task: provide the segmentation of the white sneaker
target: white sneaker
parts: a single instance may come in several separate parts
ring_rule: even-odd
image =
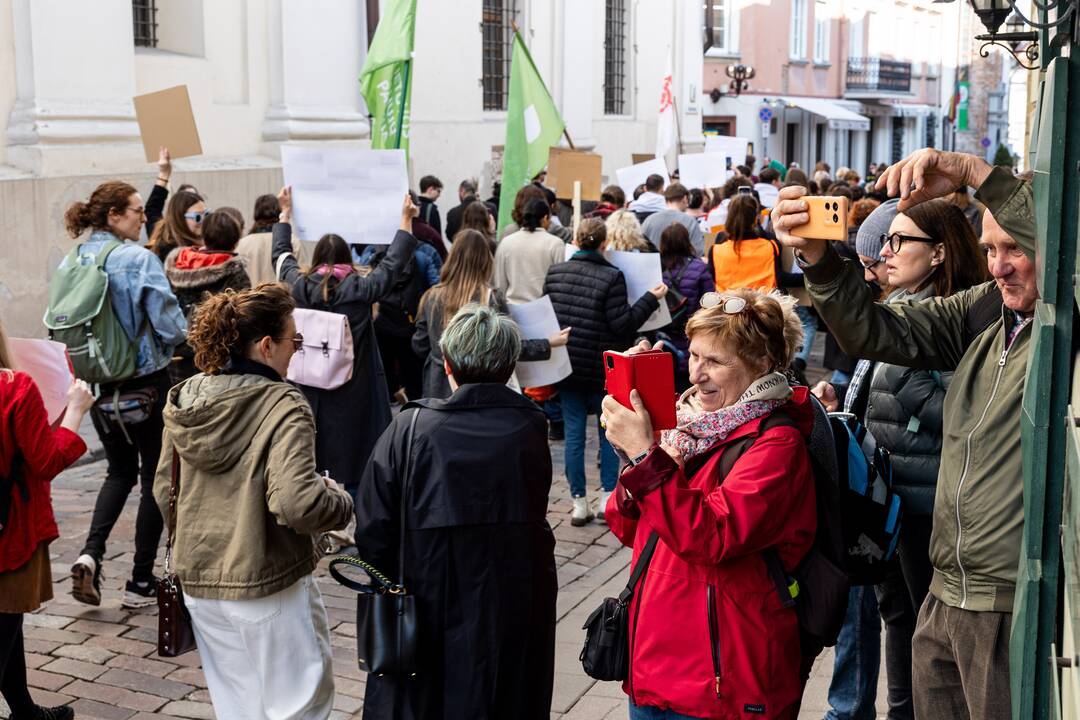
[[[77,601],[96,606],[101,604],[100,583],[100,574],[98,565],[94,558],[84,553],[78,557],[71,570],[72,584],[71,594]]]
[[[601,494],[597,508],[596,515],[598,521],[606,524],[606,519],[605,514],[609,499],[612,493],[611,491],[606,491]]]
[[[589,508],[588,499],[585,497],[573,498],[573,507],[571,517],[571,522],[572,526],[579,527],[583,526],[593,519],[594,515]]]

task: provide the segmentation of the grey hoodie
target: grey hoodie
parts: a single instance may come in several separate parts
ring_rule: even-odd
[[[252,374],[216,375],[199,374],[171,389],[164,411],[163,448],[153,492],[167,525],[169,521],[169,491],[174,447],[178,453],[181,467],[172,565],[186,592],[195,597],[219,599],[254,599],[285,589],[313,570],[317,562],[315,543],[317,534],[346,526],[354,511],[351,497],[342,490],[328,488],[316,469],[314,450],[315,428],[310,408],[300,391],[288,384]]]

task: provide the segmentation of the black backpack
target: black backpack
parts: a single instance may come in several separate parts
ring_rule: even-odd
[[[380,330],[404,337],[412,335],[418,312],[420,299],[427,288],[426,279],[422,276],[415,256],[411,256],[388,293],[379,299],[379,312],[374,324]],[[373,271],[384,259],[388,250],[384,248],[376,252],[369,261]]]
[[[817,518],[817,530],[813,544],[804,558],[790,571],[784,568],[775,549],[769,547],[763,553],[768,571],[785,606],[796,610],[799,622],[802,660],[801,675],[807,677],[814,660],[824,648],[834,646],[844,622],[851,582],[846,569],[847,550],[844,537],[842,497],[834,436],[830,420],[823,406],[811,396],[815,416],[813,430],[808,442],[815,483]],[[761,434],[774,427],[796,425],[789,416],[778,410],[761,422],[758,434],[744,437],[726,449],[720,463],[721,479],[726,478],[736,462],[752,445]]]

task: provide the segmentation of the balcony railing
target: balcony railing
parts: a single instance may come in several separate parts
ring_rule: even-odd
[[[894,93],[908,93],[911,89],[912,68],[910,63],[876,58],[848,58],[846,86],[849,91],[872,91]]]

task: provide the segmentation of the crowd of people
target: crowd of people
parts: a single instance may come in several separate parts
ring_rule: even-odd
[[[344,551],[385,572],[398,568],[417,604],[421,657],[417,673],[368,676],[365,718],[548,717],[555,669],[555,540],[546,517],[554,472],[548,443],[563,441],[573,526],[600,521],[649,568],[630,601],[629,718],[797,717],[814,653],[791,602],[778,592],[776,572],[794,573],[820,535],[810,438],[823,410],[856,415],[890,456],[905,513],[896,555],[882,583],[850,588],[829,695],[829,718],[873,718],[884,621],[889,718],[1008,717],[1008,642],[1023,520],[1019,421],[1036,288],[1031,182],[969,156],[927,149],[864,174],[819,163],[812,173],[748,157],[722,188],[686,188],[675,179],[653,174],[630,196],[613,184],[577,218],[540,176],[517,192],[510,226],[497,229],[497,198],[479,200],[476,180],[459,183],[457,205],[440,217],[441,180],[428,174],[402,202],[400,227],[384,245],[356,246],[331,233],[309,247],[293,234],[291,189],[256,198],[250,221],[237,208],[212,208],[193,185],[169,190],[172,160],[162,148],[157,179],[145,203],[135,186],[112,180],[66,210],[65,225],[76,245],[60,266],[59,279],[96,265],[107,278],[113,349],[86,332],[89,351],[70,349],[77,371],[91,361],[107,371],[92,387],[77,379],[60,425],[50,427],[38,389],[0,338],[0,683],[13,718],[71,719],[72,708],[35,706],[27,688],[21,618],[53,597],[48,544],[58,536],[48,483],[87,449],[76,431],[88,411],[104,447],[107,468],[84,547],[71,567],[71,595],[99,606],[107,542],[131,491],[139,485],[134,560],[120,604],[135,609],[157,602],[156,565],[163,528],[170,528],[170,564],[181,584],[214,708],[219,717],[326,718],[334,702],[329,625],[314,575],[324,535],[356,525]],[[657,432],[637,393],[627,408],[605,393],[604,352],[668,351],[673,357],[677,427]],[[301,310],[343,316],[351,341],[351,373],[333,388],[288,382],[293,354],[341,351],[297,330]],[[791,234],[810,219],[803,196],[821,194],[849,201],[848,239],[830,242]],[[664,282],[635,298],[606,251],[658,253]],[[566,347],[572,372],[553,386],[520,387],[514,367]],[[510,306],[549,297],[561,330],[549,337],[527,338],[510,318]],[[590,415],[596,418],[600,483],[590,499],[585,446]],[[810,388],[806,375],[813,339],[821,332],[830,376]],[[663,303],[673,320],[658,330],[639,330]],[[128,357],[129,372],[107,375],[113,357]]]

